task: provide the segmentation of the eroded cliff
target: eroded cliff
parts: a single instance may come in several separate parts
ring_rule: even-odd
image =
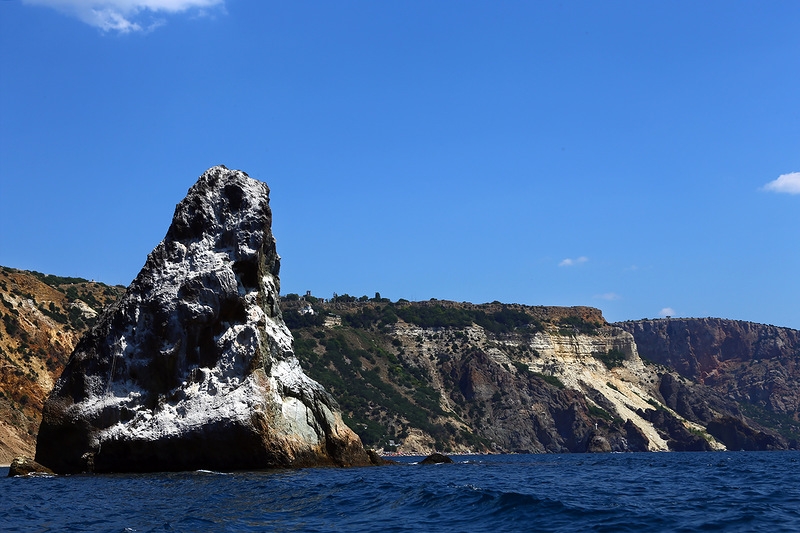
[[[671,318],[667,319],[622,322],[615,325],[633,334],[641,355],[655,362],[674,368],[680,375],[707,386],[726,398],[738,402],[747,415],[780,431],[788,439],[796,441],[800,434],[800,331],[750,322],[712,318]]]
[[[727,445],[709,433],[708,426],[740,424],[753,430],[761,450],[786,447],[786,442],[743,417],[736,403],[661,366],[641,360],[632,335],[605,322],[597,309],[538,307],[498,304],[477,305],[451,302],[315,302],[285,301],[285,314],[294,330],[298,355],[309,373],[324,383],[339,399],[353,428],[371,445],[412,453],[426,453],[433,449],[460,451],[483,450],[506,452],[560,452],[724,449]],[[684,408],[688,399],[695,402],[690,410]]]

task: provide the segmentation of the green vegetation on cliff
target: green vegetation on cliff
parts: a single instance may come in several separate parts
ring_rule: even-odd
[[[475,443],[478,439],[465,437],[456,433],[452,425],[435,423],[436,419],[450,416],[440,408],[440,395],[430,385],[430,379],[421,368],[405,364],[392,352],[381,346],[388,340],[379,333],[357,328],[343,327],[327,330],[305,328],[293,330],[295,353],[308,374],[323,385],[337,400],[345,415],[346,422],[358,433],[365,445],[386,448],[392,441],[407,438],[410,427],[420,429],[435,439],[442,449],[448,448],[446,442],[451,439],[458,443]]]
[[[536,351],[528,347],[530,339],[562,315],[548,319],[546,310],[499,304],[472,305],[432,300],[427,302],[390,301],[339,295],[329,301],[309,300],[292,295],[283,299],[284,319],[295,337],[294,351],[308,375],[325,386],[339,402],[348,425],[358,433],[365,445],[391,450],[393,445],[414,442],[421,450],[426,446],[444,451],[483,451],[507,449],[508,442],[516,442],[511,449],[535,451],[582,449],[581,442],[570,443],[555,427],[540,430],[541,437],[532,434],[520,439],[507,434],[518,430],[508,427],[491,427],[498,418],[513,420],[519,417],[519,404],[538,400],[550,417],[566,417],[563,430],[575,423],[574,416],[546,404],[552,396],[567,412],[572,409],[563,384],[556,376],[530,371],[527,365],[517,360],[497,361],[487,354],[493,343],[501,342],[505,352],[524,358],[538,358]],[[588,430],[593,424],[588,406],[581,401],[582,424]],[[586,322],[580,317],[559,325],[575,332]],[[475,338],[468,332],[474,325],[484,332]],[[597,329],[602,323],[591,323]]]

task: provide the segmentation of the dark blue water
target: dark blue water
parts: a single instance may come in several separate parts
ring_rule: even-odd
[[[137,475],[70,476],[20,479],[0,477],[0,531],[160,532],[165,531],[357,531],[610,531],[800,531],[800,452],[738,452],[734,453],[668,453],[454,457],[459,464],[426,466],[418,465],[346,469],[314,469],[224,474],[207,472]]]

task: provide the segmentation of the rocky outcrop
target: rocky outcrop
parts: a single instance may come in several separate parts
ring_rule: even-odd
[[[783,437],[763,427],[756,421],[744,416],[738,404],[710,387],[690,381],[674,374],[663,374],[660,385],[660,389],[665,405],[681,416],[706,428],[709,434],[725,445],[729,450],[776,450],[794,446]],[[746,435],[746,440],[738,437],[737,435]]]
[[[481,435],[503,450],[521,453],[534,452],[565,452],[585,450],[593,422],[587,415],[584,399],[572,391],[559,389],[526,372],[512,372],[496,362],[485,351],[473,350],[465,357],[455,355],[442,360],[440,370],[443,375],[442,381],[445,385],[452,384],[453,388],[447,391],[451,404],[462,406],[481,406],[480,412],[475,408],[475,425],[481,428]]]
[[[668,443],[669,449],[673,451],[710,451],[713,449],[707,439],[700,435],[690,431],[683,422],[671,412],[665,409],[650,409],[638,412],[643,418],[651,422],[661,435]]]
[[[665,373],[661,378],[659,389],[665,405],[681,416],[693,422],[703,425],[718,417],[720,413],[726,413],[730,416],[741,418],[742,414],[737,403],[723,397],[713,389],[688,380],[672,373]]]
[[[153,251],[124,296],[104,313],[89,333],[77,345],[45,405],[37,443],[36,460],[59,473],[88,471],[103,472],[208,469],[226,470],[292,466],[369,464],[369,459],[358,438],[343,422],[336,403],[323,387],[303,373],[292,350],[292,336],[283,321],[279,304],[279,260],[271,230],[268,186],[241,173],[218,166],[206,171],[177,207],[166,237]]]
[[[778,436],[762,431],[756,430],[747,425],[743,420],[729,416],[722,416],[709,422],[707,426],[708,432],[717,439],[725,444],[729,450],[761,451],[766,450],[780,450],[786,448],[786,443]]]
[[[611,445],[605,437],[600,435],[593,435],[590,440],[586,451],[589,453],[606,453],[612,451]]]
[[[441,464],[453,464],[454,462],[451,458],[446,455],[439,453],[434,453],[429,455],[418,463],[422,465]]]
[[[55,473],[48,468],[25,456],[21,456],[15,458],[10,465],[9,470],[8,477],[12,477],[29,476],[38,474],[51,475]]]
[[[649,448],[649,440],[642,430],[629,419],[624,425],[625,435],[625,439],[627,446],[627,450],[632,451],[647,451]]]

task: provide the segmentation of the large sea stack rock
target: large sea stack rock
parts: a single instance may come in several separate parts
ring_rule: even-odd
[[[228,470],[292,466],[369,464],[369,459],[358,437],[344,424],[334,399],[317,383],[304,374],[292,350],[292,336],[283,321],[279,307],[279,260],[271,230],[268,186],[243,174],[218,165],[205,172],[178,206],[165,239],[150,253],[145,265],[119,302],[107,310],[76,348],[45,405],[37,442],[36,461],[59,473],[209,469]]]

